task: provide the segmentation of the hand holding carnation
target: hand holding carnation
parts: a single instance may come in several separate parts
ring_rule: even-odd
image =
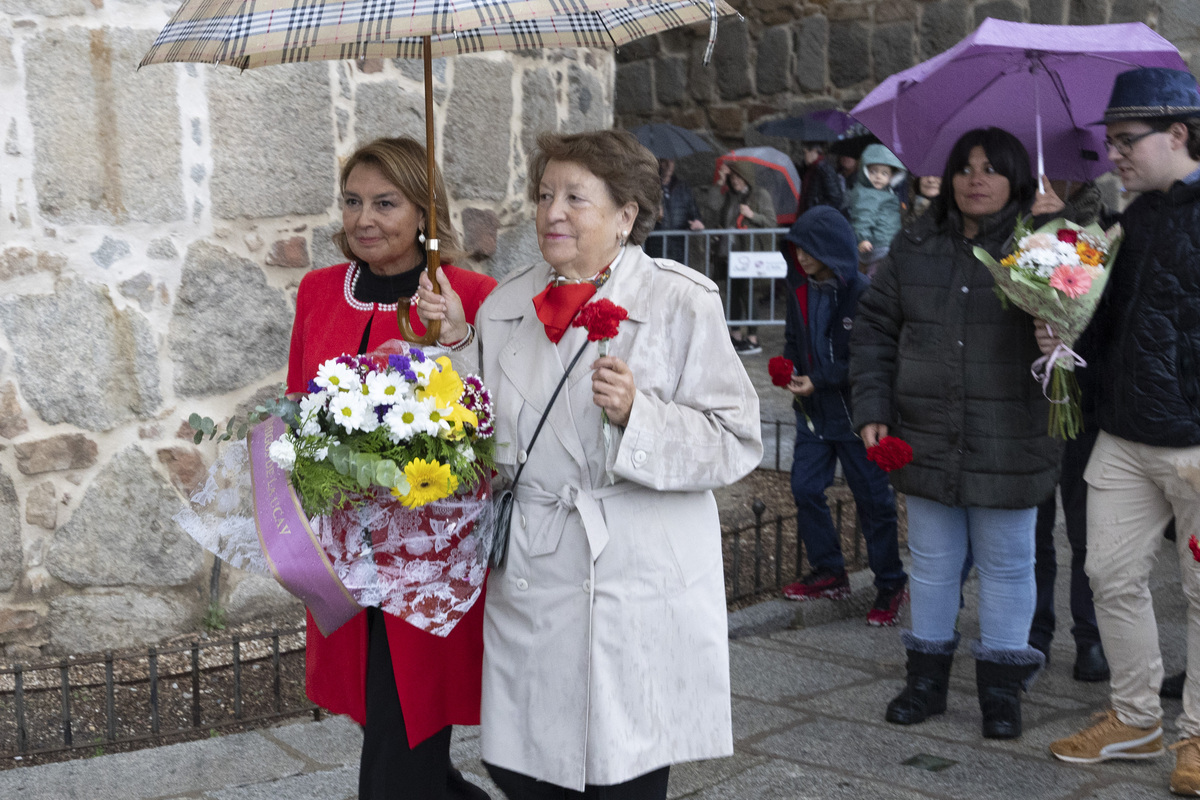
[[[912,461],[913,453],[911,446],[906,442],[897,437],[885,436],[874,446],[867,449],[866,453],[868,460],[874,462],[886,473],[902,467]]]

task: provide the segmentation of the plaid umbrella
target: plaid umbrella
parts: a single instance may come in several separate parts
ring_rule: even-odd
[[[291,62],[346,59],[439,57],[495,50],[576,47],[612,48],[667,29],[703,21],[714,25],[717,16],[737,13],[722,0],[662,0],[657,2],[596,0],[314,0],[185,0],[142,60],[141,65],[177,61],[227,64],[244,69]]]
[[[737,12],[722,0],[184,0],[139,65],[174,62],[222,63],[242,69],[295,62],[377,58],[424,58],[429,199],[427,262],[431,275],[438,266],[434,169],[432,58],[493,50],[579,47],[608,48],[675,27],[706,21],[710,24],[707,60],[715,42],[717,18]],[[434,322],[419,340],[410,328],[408,303],[398,304],[399,325],[406,339],[427,344],[436,341],[441,326]]]

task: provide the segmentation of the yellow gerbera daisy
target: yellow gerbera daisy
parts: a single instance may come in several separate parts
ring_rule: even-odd
[[[1096,249],[1081,241],[1077,245],[1077,254],[1079,255],[1081,263],[1087,266],[1099,266],[1102,260],[1102,254]]]
[[[457,490],[459,481],[452,473],[449,466],[436,461],[430,462],[418,458],[411,461],[403,469],[410,488],[406,494],[397,497],[404,506],[411,508],[419,507],[451,495]]]

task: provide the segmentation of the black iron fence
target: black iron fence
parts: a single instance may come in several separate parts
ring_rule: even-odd
[[[85,749],[101,754],[118,746],[183,738],[234,726],[252,726],[305,714],[320,714],[304,695],[304,627],[210,641],[194,640],[189,643],[116,656],[111,650],[99,656],[73,656],[51,663],[0,668],[0,760],[20,763],[27,757]]]
[[[787,513],[768,513],[771,509],[760,499],[755,499],[751,506],[754,522],[723,532],[723,548],[726,555],[726,594],[728,602],[736,602],[770,591],[776,591],[799,578],[804,572],[804,553],[797,526],[797,516],[793,508]],[[830,506],[836,530],[852,538],[852,548],[844,553],[848,564],[858,565],[863,559],[863,537],[853,501],[831,497]]]
[[[304,627],[200,640],[139,651],[70,657],[34,665],[16,664],[0,670],[0,767],[23,763],[26,759],[83,750],[95,754],[205,735],[236,726],[253,727],[296,716],[322,713],[304,695]],[[781,502],[777,509],[756,498],[752,504],[753,522],[723,531],[727,598],[732,603],[781,588],[801,576],[805,558],[797,530],[794,504]],[[861,563],[863,539],[852,500],[834,496],[841,487],[837,480],[829,504],[848,562]],[[784,422],[771,422],[778,442]],[[774,471],[780,474],[781,458],[777,448]]]

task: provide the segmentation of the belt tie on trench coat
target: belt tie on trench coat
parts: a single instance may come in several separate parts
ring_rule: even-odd
[[[604,516],[597,501],[624,493],[640,487],[632,482],[624,481],[597,489],[584,490],[577,486],[565,485],[555,494],[534,486],[519,485],[515,493],[517,501],[555,507],[553,515],[543,527],[531,537],[530,556],[539,556],[553,553],[557,548],[565,528],[568,516],[572,509],[578,511],[586,534],[593,562],[597,559],[606,546],[610,537]]]

